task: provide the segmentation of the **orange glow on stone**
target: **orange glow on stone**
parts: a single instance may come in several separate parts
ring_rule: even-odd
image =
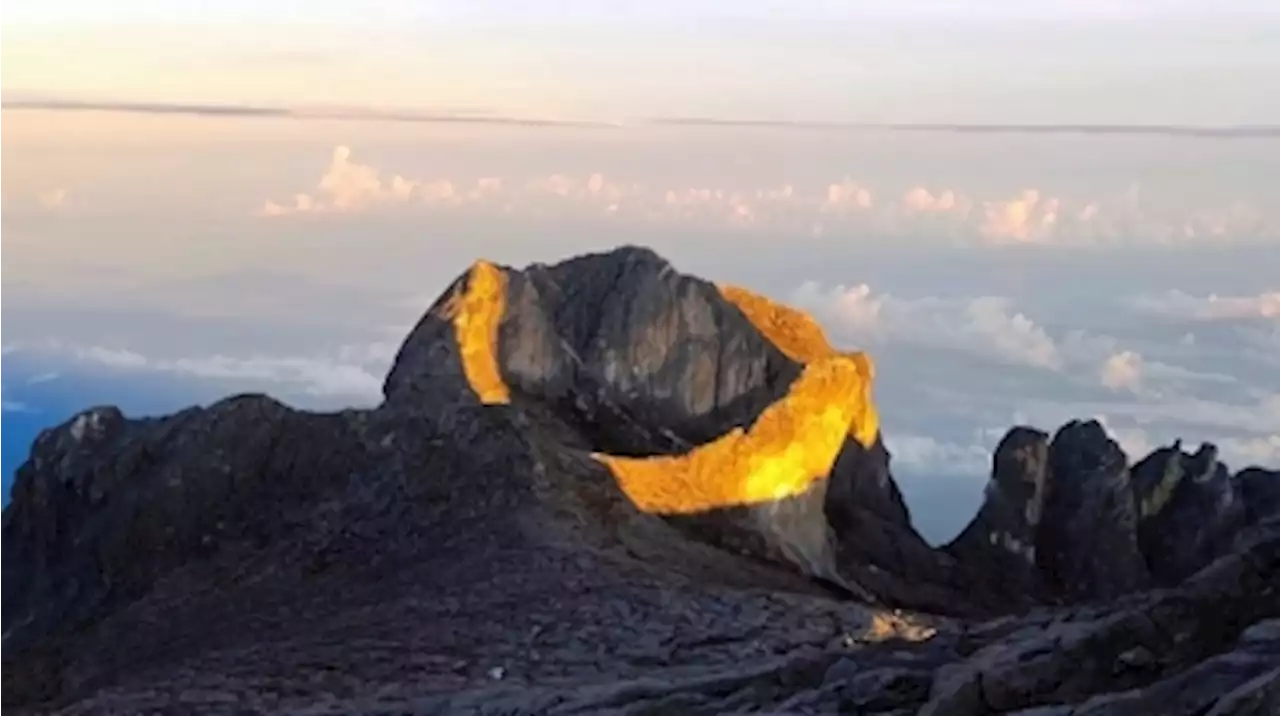
[[[592,456],[610,468],[626,495],[643,512],[665,514],[691,514],[718,508],[763,504],[805,493],[815,481],[825,479],[844,445],[852,423],[860,410],[858,395],[864,380],[854,359],[835,354],[807,364],[786,395],[766,408],[748,432],[738,427],[684,455],[633,458],[596,454]]]
[[[488,261],[480,260],[473,265],[467,275],[466,286],[453,295],[445,308],[444,313],[452,322],[465,376],[471,388],[483,404],[507,404],[510,400],[510,391],[501,374],[498,357],[499,328],[506,309],[507,279],[502,270]]]

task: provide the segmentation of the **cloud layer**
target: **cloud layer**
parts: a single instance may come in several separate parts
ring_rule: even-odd
[[[387,343],[374,343],[362,346],[347,345],[325,354],[308,356],[218,355],[163,357],[146,355],[128,348],[93,345],[84,346],[49,340],[40,344],[8,347],[8,351],[21,351],[42,356],[49,361],[67,363],[91,369],[170,374],[189,378],[224,382],[241,386],[251,385],[292,398],[338,399],[359,405],[374,405],[381,399],[382,377],[393,356],[394,347]]]
[[[117,401],[110,391],[146,390],[204,398],[244,390],[264,391],[312,409],[377,403],[381,380],[405,326],[385,335],[370,327],[411,323],[466,264],[480,254],[517,265],[625,243],[649,243],[685,270],[806,305],[842,344],[870,348],[878,363],[877,399],[903,489],[936,495],[962,484],[978,500],[994,441],[1016,421],[1051,429],[1070,418],[1100,416],[1133,455],[1176,438],[1216,441],[1231,464],[1279,464],[1280,334],[1276,189],[1260,179],[1276,174],[1276,148],[1267,142],[951,135],[911,131],[856,138],[849,132],[676,127],[631,131],[250,120],[161,120],[77,114],[56,119],[81,126],[55,143],[42,143],[43,126],[28,127],[28,147],[6,134],[15,151],[5,195],[11,339],[61,340],[32,359],[6,359],[5,407],[41,409],[59,387],[25,389],[20,370],[59,370],[103,389],[99,399]],[[38,126],[42,114],[5,115]]]
[[[1222,296],[1215,294],[1197,296],[1176,290],[1159,295],[1135,297],[1131,302],[1134,306],[1143,311],[1163,316],[1196,321],[1222,321],[1260,319],[1280,324],[1280,290],[1263,292],[1252,296]]]
[[[257,211],[261,216],[278,217],[293,214],[350,213],[392,207],[428,210],[475,209],[505,214],[601,216],[655,223],[690,222],[723,227],[800,231],[814,236],[910,234],[935,240],[996,245],[1021,244],[1088,245],[1140,242],[1254,241],[1277,237],[1277,223],[1238,201],[1222,207],[1205,206],[1158,212],[1141,208],[1132,195],[1110,200],[1077,196],[1061,196],[1030,186],[993,196],[976,196],[957,188],[915,185],[899,191],[848,178],[804,186],[788,183],[757,187],[659,185],[624,180],[599,171],[578,175],[555,173],[532,177],[410,178],[401,174],[384,175],[374,167],[353,161],[353,151],[345,145],[334,148],[329,165],[311,192],[295,192],[290,201],[267,200]]]
[[[813,312],[841,339],[855,343],[869,344],[899,342],[921,346],[961,351],[1008,363],[1052,370],[1060,369],[1063,362],[1058,346],[1034,321],[1015,309],[1009,299],[995,295],[962,300],[946,300],[934,298],[906,299],[887,294],[876,295],[866,283],[849,288],[838,286],[827,289],[809,281],[796,289],[791,296],[794,303]]]
[[[793,292],[791,300],[815,314],[839,344],[867,347],[879,356],[886,378],[902,378],[883,388],[887,424],[898,416],[919,423],[896,438],[907,470],[973,471],[998,440],[998,428],[982,428],[980,439],[943,441],[924,428],[980,424],[1004,426],[1025,421],[1050,430],[1072,418],[1104,418],[1135,460],[1160,443],[1177,437],[1215,441],[1232,464],[1280,464],[1280,379],[1251,384],[1231,374],[1186,367],[1169,361],[1174,354],[1195,357],[1200,349],[1187,343],[1158,350],[1156,357],[1113,336],[1076,329],[1051,330],[1007,297],[909,298],[877,292],[867,285],[825,287],[808,281]],[[1258,315],[1258,301],[1205,301],[1217,315]],[[1131,301],[1116,300],[1115,312],[1147,310]],[[967,360],[953,373],[941,373],[962,356]],[[1024,370],[1014,378],[1008,367]],[[953,381],[962,375],[963,387]]]
[[[48,186],[37,189],[32,189],[27,181],[22,183],[28,185],[16,190],[11,187],[18,182],[11,182],[9,188],[3,192],[3,204],[5,209],[33,210],[37,212],[49,214],[61,211],[68,207],[71,193],[67,188],[59,186]]]

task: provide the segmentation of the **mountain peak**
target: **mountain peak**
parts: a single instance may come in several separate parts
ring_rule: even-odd
[[[963,535],[944,549],[932,549],[916,532],[890,469],[874,397],[875,364],[866,353],[836,349],[813,317],[749,291],[685,275],[649,248],[626,247],[521,269],[479,260],[454,281],[411,330],[393,361],[378,408],[325,414],[295,410],[264,395],[238,396],[159,418],[129,419],[112,407],[85,411],[37,439],[3,516],[5,704],[129,713],[159,709],[154,684],[174,684],[193,711],[256,699],[267,712],[304,709],[356,683],[347,711],[369,711],[376,695],[425,712],[474,712],[482,703],[593,710],[635,702],[680,710],[692,699],[714,711],[814,698],[854,703],[958,713],[1026,708],[1079,694],[1007,682],[1001,707],[970,701],[976,683],[1025,670],[1066,668],[1054,643],[1125,644],[1153,614],[1190,602],[1212,616],[1160,624],[1193,635],[1173,658],[1183,670],[1278,608],[1263,590],[1241,592],[1241,585],[1274,583],[1278,475],[1257,469],[1230,475],[1209,445],[1188,456],[1177,443],[1133,465],[1097,421],[1073,421],[1053,433],[1017,426],[999,442],[983,507]],[[1084,601],[1120,605],[1127,621],[1072,612],[1070,629],[1042,615],[1056,604]],[[1109,665],[1070,682],[1087,691],[1127,690],[1158,675],[1119,677]],[[893,639],[912,656],[859,644]],[[263,685],[277,671],[306,684]],[[684,684],[651,698],[657,683]],[[1213,640],[1193,630],[1211,621]],[[615,694],[592,681],[620,683]],[[1241,667],[1239,684],[1258,675]]]

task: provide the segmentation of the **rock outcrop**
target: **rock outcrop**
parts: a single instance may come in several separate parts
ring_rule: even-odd
[[[975,580],[982,580],[984,589],[998,592],[1011,602],[1010,607],[1034,604],[1047,596],[1046,582],[1037,553],[1038,536],[1052,477],[1048,434],[1033,428],[1021,426],[1010,429],[998,444],[993,457],[992,474],[984,490],[984,500],[977,515],[947,549],[956,559],[970,568]]]
[[[1127,459],[1117,443],[1109,438],[1099,423],[1074,421],[1059,429],[1049,448],[1050,470],[1055,477],[1046,499],[1043,522],[1037,534],[1037,557],[1050,581],[1051,590],[1073,601],[1096,598],[1108,599],[1132,592],[1146,585],[1149,578],[1139,548],[1137,534],[1138,513],[1130,484]]]
[[[1161,584],[1175,584],[1185,579],[1228,550],[1246,520],[1245,499],[1227,467],[1217,460],[1217,448],[1208,444],[1203,445],[1193,454],[1184,453],[1179,444],[1155,451],[1132,468],[1136,502],[1139,510],[1139,543],[1152,577]]]
[[[387,410],[414,411],[425,401],[435,407],[465,392],[481,404],[551,419],[607,469],[631,504],[644,513],[664,516],[704,541],[764,560],[783,563],[868,599],[875,595],[860,583],[872,569],[898,602],[942,606],[941,598],[908,584],[927,582],[909,574],[936,575],[945,571],[911,524],[902,497],[890,478],[872,394],[874,366],[866,354],[837,352],[811,317],[739,288],[718,286],[679,273],[652,251],[631,248],[518,271],[481,261],[455,283],[410,333],[386,381]],[[859,544],[858,550],[842,550],[833,519]],[[856,539],[868,523],[876,526],[875,539]],[[428,397],[444,387],[444,400]],[[904,551],[918,562],[904,564]]]
[[[1010,430],[997,447],[983,505],[975,519],[945,550],[966,566],[971,577],[1013,604],[1025,606],[1039,602],[1076,602],[1114,598],[1151,586],[1175,586],[1234,549],[1247,528],[1280,513],[1275,491],[1280,488],[1276,472],[1251,467],[1233,476],[1217,458],[1217,448],[1205,443],[1194,453],[1183,452],[1180,442],[1158,449],[1130,467],[1124,454],[1096,421],[1073,422],[1063,427],[1051,441],[1046,433],[1023,425]]]
[[[1246,524],[1254,524],[1263,520],[1268,516],[1280,513],[1280,470],[1268,470],[1257,467],[1243,469],[1233,477],[1232,481],[1236,491],[1242,501]]]
[[[1070,423],[1054,435],[1020,426],[1001,441],[983,509],[953,545],[934,550],[918,535],[892,476],[873,394],[875,367],[868,355],[835,349],[812,318],[747,291],[683,275],[650,250],[628,247],[520,270],[480,261],[450,286],[403,342],[375,410],[320,414],[297,411],[264,396],[245,395],[158,419],[128,419],[112,408],[94,408],[41,435],[18,474],[4,518],[4,702],[11,708],[67,713],[717,713],[733,711],[975,714],[1040,709],[1047,713],[1244,713],[1276,703],[1278,479],[1261,468],[1230,475],[1209,446],[1188,457],[1175,445],[1133,465],[1096,423]]]

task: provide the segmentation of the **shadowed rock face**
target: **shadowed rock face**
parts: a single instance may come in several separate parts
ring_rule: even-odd
[[[1115,441],[1111,440],[1097,421],[1074,421],[1062,427],[1055,435],[1049,447],[1049,469],[1055,477],[1045,503],[1043,524],[1037,534],[1037,558],[1043,566],[1051,590],[1070,599],[1113,598],[1145,586],[1149,576],[1137,540],[1138,511],[1130,484],[1126,456]]]
[[[1161,583],[1172,584],[1182,581],[1227,550],[1247,518],[1244,497],[1225,465],[1218,461],[1216,447],[1204,444],[1193,454],[1185,453],[1176,445],[1158,450],[1135,465],[1132,470],[1135,496],[1140,512],[1139,543],[1153,577]]]
[[[1016,603],[1029,603],[1045,596],[1047,586],[1040,568],[1042,561],[1037,552],[1038,537],[1052,478],[1048,434],[1030,427],[1015,427],[1006,434],[994,452],[992,475],[985,489],[985,500],[975,518],[946,550],[971,567],[977,578],[994,580],[985,587],[997,591]]]
[[[403,342],[376,410],[318,414],[294,410],[264,396],[240,396],[157,419],[128,419],[112,408],[94,408],[41,435],[17,477],[4,522],[4,705],[76,713],[399,712],[706,713],[769,708],[791,713],[988,713],[1089,702],[1089,713],[1138,713],[1179,693],[1192,713],[1270,703],[1280,604],[1276,600],[1278,475],[1258,468],[1229,476],[1210,447],[1188,456],[1175,445],[1133,466],[1097,423],[1070,423],[1055,434],[1017,427],[999,444],[985,505],[956,543],[935,551],[916,532],[891,473],[873,397],[874,365],[866,354],[836,350],[810,317],[747,291],[683,275],[647,248],[627,248],[519,270],[480,261],[450,285]],[[1047,605],[1089,602],[1064,613]]]
[[[115,408],[94,408],[37,437],[30,460],[19,469],[12,491],[12,508],[4,510],[4,558],[5,648],[37,641],[51,632],[69,631],[142,594],[164,574],[192,560],[204,559],[230,541],[249,547],[265,545],[306,518],[307,506],[341,486],[364,459],[356,439],[364,418],[356,411],[324,415],[295,411],[265,396],[240,396],[159,419],[128,420]]]
[[[1204,444],[1193,454],[1182,451],[1180,443],[1158,449],[1129,468],[1125,456],[1096,422],[1070,422],[1050,441],[1046,433],[1027,427],[1013,427],[997,447],[992,475],[980,513],[947,549],[978,578],[993,576],[990,589],[1017,604],[1049,599],[1067,602],[1120,596],[1149,585],[1177,585],[1232,549],[1246,529],[1280,513],[1280,501],[1274,498],[1280,483],[1275,472],[1252,467],[1232,476],[1212,445]]]
[[[1263,520],[1270,515],[1280,514],[1280,470],[1268,470],[1251,466],[1241,471],[1232,477],[1232,482],[1243,503],[1246,523],[1253,524]]]

